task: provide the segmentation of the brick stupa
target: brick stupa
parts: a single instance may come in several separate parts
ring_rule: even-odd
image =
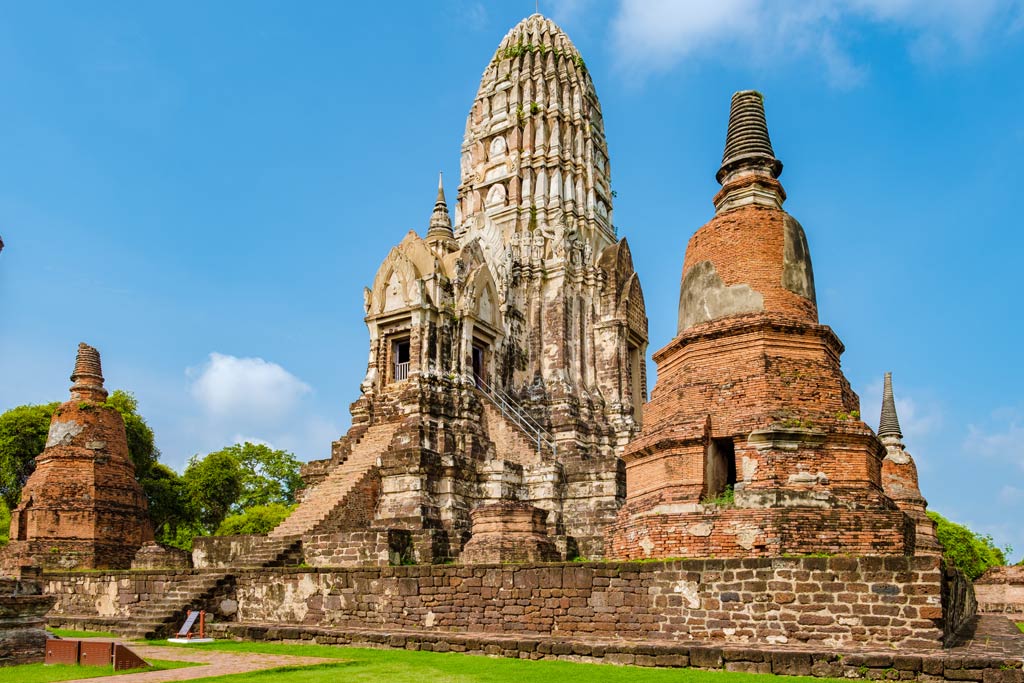
[[[877,434],[887,450],[882,467],[882,482],[885,493],[914,521],[916,533],[915,552],[921,554],[942,555],[942,549],[936,534],[936,525],[927,515],[927,502],[920,491],[916,464],[903,443],[903,436],[896,411],[891,372],[886,372],[884,376],[883,399]]]
[[[790,554],[912,555],[915,551],[915,522],[883,491],[882,470],[887,448],[859,416],[859,400],[839,367],[843,345],[832,330],[818,322],[812,266],[802,225],[781,208],[786,195],[778,179],[783,165],[773,154],[760,93],[745,90],[733,96],[724,157],[716,178],[723,186],[714,199],[717,214],[691,237],[684,259],[677,338],[654,355],[659,371],[641,435],[626,447],[627,499],[612,530],[612,557],[748,557]]]
[[[129,455],[124,422],[117,410],[104,404],[108,394],[104,387],[98,350],[83,343],[79,345],[76,363],[72,376],[71,399],[57,408],[53,414],[45,449],[36,459],[36,467],[22,491],[19,505],[12,513],[10,539],[6,561],[37,564],[50,568],[129,568],[134,554],[145,542],[153,540],[153,532],[143,491],[135,478],[134,467]]]

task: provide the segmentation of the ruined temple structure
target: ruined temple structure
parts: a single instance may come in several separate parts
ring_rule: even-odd
[[[618,455],[638,430],[646,394],[647,321],[642,292],[625,239],[618,239],[613,223],[609,160],[600,107],[587,67],[568,37],[551,21],[535,13],[509,31],[486,68],[466,124],[454,227],[441,186],[424,237],[411,230],[387,255],[364,299],[370,338],[369,363],[349,432],[333,445],[331,460],[312,463],[303,471],[309,488],[299,509],[270,536],[281,539],[331,534],[330,544],[357,544],[354,554],[370,564],[388,555],[385,545],[407,537],[418,562],[456,559],[473,532],[472,512],[479,507],[498,506],[476,515],[487,534],[505,527],[500,514],[532,539],[537,518],[561,557],[603,557],[605,531],[623,501],[625,479]]]
[[[36,467],[23,488],[19,504],[12,512],[10,543],[3,551],[0,563],[8,567],[30,564],[51,568],[77,569],[130,568],[135,551],[154,538],[146,500],[134,474],[134,466],[129,455],[124,421],[117,410],[104,404],[108,394],[104,387],[99,352],[84,343],[79,345],[72,381],[70,400],[60,405],[53,414],[45,449],[36,459]]]
[[[903,437],[896,411],[891,372],[886,372],[884,378],[882,407],[877,435],[887,450],[882,465],[882,485],[885,492],[914,522],[916,535],[915,544],[915,554],[942,555],[942,548],[936,534],[936,525],[927,515],[927,502],[920,492],[916,464],[903,443]]]
[[[733,96],[722,165],[716,177],[722,187],[714,198],[715,216],[691,237],[683,263],[677,337],[653,356],[658,366],[657,382],[645,411],[643,431],[626,449],[627,499],[612,530],[612,557],[744,557],[820,553],[860,555],[914,555],[919,545],[934,550],[934,532],[928,524],[912,461],[902,448],[890,387],[879,438],[860,418],[859,401],[839,367],[843,345],[830,328],[818,323],[811,258],[802,226],[782,208],[786,195],[778,179],[783,165],[773,154],[760,93],[745,90]]]

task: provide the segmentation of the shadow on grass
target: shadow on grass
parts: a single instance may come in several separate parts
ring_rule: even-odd
[[[556,681],[575,680],[597,683],[765,683],[778,680],[823,683],[837,679],[791,677],[690,669],[668,669],[550,660],[537,661],[474,655],[320,645],[282,644],[259,642],[223,641],[209,644],[181,646],[196,649],[232,652],[247,652],[340,659],[339,663],[297,667],[287,667],[206,679],[210,681],[262,681],[278,683],[332,683],[336,681],[406,683],[441,681],[448,683],[507,683],[527,681]],[[163,641],[150,641],[154,645],[167,643]]]

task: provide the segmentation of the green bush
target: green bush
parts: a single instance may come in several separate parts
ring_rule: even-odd
[[[990,567],[1006,565],[1005,551],[995,546],[991,535],[979,535],[964,526],[951,522],[935,512],[929,510],[928,515],[937,525],[936,531],[939,542],[943,545],[945,561],[963,571],[972,580],[976,579]]]
[[[6,504],[0,499],[0,546],[6,545],[9,540],[9,535],[11,519],[11,514]]]
[[[270,504],[251,507],[240,513],[227,516],[215,531],[217,536],[234,535],[266,534],[282,522],[291,513],[295,506],[287,506],[280,503],[270,503]]]

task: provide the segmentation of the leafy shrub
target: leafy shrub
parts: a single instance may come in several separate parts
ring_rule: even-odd
[[[990,535],[979,535],[964,526],[951,522],[935,512],[929,510],[928,515],[937,525],[936,531],[939,542],[943,545],[945,561],[963,571],[972,580],[976,579],[990,567],[1006,565],[1005,552],[995,545]]]
[[[0,499],[0,547],[7,544],[9,540],[9,534],[11,519],[11,515],[10,511],[4,502]]]
[[[291,513],[295,506],[287,506],[280,503],[269,503],[271,504],[251,507],[240,513],[231,515],[225,518],[216,531],[216,535],[246,535],[255,534],[264,535],[281,523]]]

